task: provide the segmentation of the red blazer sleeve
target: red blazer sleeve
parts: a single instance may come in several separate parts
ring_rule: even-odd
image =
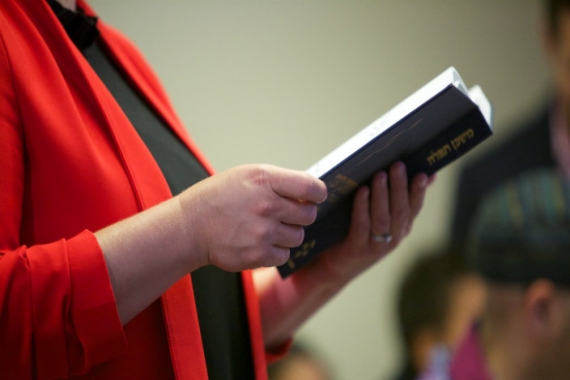
[[[102,253],[92,233],[86,230],[70,238],[39,245],[26,246],[21,243],[22,213],[27,184],[26,167],[34,157],[25,154],[25,137],[21,123],[21,115],[14,86],[10,58],[5,48],[5,35],[0,27],[0,377],[15,378],[65,378],[74,373],[83,373],[91,366],[117,356],[126,350],[126,342],[115,304],[111,287]],[[5,21],[0,11],[0,26]]]

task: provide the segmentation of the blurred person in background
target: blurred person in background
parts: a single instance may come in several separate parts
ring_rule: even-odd
[[[563,379],[568,378],[570,370],[570,182],[557,171],[545,169],[529,173],[508,181],[485,198],[476,214],[469,236],[469,259],[474,269],[484,278],[488,290],[487,301],[480,321],[474,325],[457,349],[451,361],[447,378],[454,380],[488,380],[495,379],[508,380]]]
[[[503,140],[491,150],[466,165],[460,174],[456,194],[451,230],[451,244],[456,245],[464,245],[471,220],[481,200],[488,193],[505,181],[527,171],[542,168],[558,168],[565,176],[570,178],[570,0],[541,0],[542,6],[541,40],[552,77],[552,90],[548,95],[544,105],[538,113],[518,126]]]
[[[477,319],[483,305],[485,293],[483,284],[480,278],[468,270],[463,260],[464,256],[453,251],[440,249],[436,251],[422,254],[407,272],[400,286],[397,302],[397,316],[404,348],[404,365],[399,374],[390,380],[411,380],[426,376],[437,368],[439,360],[446,361],[473,322]]]

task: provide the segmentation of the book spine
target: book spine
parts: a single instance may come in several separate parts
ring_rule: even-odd
[[[406,166],[409,180],[419,173],[423,173],[431,175],[459,158],[493,134],[485,121],[483,116],[477,108],[475,111],[468,114],[449,127],[412,154],[403,160]]]

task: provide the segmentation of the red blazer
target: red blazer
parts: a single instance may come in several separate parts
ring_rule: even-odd
[[[67,378],[71,376],[106,377],[204,379],[207,375],[190,276],[184,277],[158,300],[123,328],[120,324],[104,259],[93,232],[172,197],[167,184],[155,161],[114,99],[66,34],[45,0],[3,0],[0,9],[0,378]],[[189,138],[158,80],[135,47],[115,30],[100,22],[101,34],[114,59],[156,111],[212,174],[212,169]],[[266,379],[266,358],[263,345],[258,301],[254,291],[250,272],[243,272],[243,278],[256,377]],[[78,5],[92,15],[90,8],[81,0]]]

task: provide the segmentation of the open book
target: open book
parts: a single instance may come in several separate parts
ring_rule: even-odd
[[[492,106],[478,85],[468,90],[456,69],[450,67],[371,124],[362,130],[309,168],[308,172],[324,181],[328,189],[328,199],[319,206],[316,222],[305,228],[305,239],[300,247],[292,249],[289,261],[278,267],[281,277],[286,277],[303,266],[332,245],[344,239],[348,232],[354,192],[360,185],[368,183],[373,175],[398,160],[402,160],[406,165],[409,180],[417,173],[432,174],[469,151],[492,134]]]

